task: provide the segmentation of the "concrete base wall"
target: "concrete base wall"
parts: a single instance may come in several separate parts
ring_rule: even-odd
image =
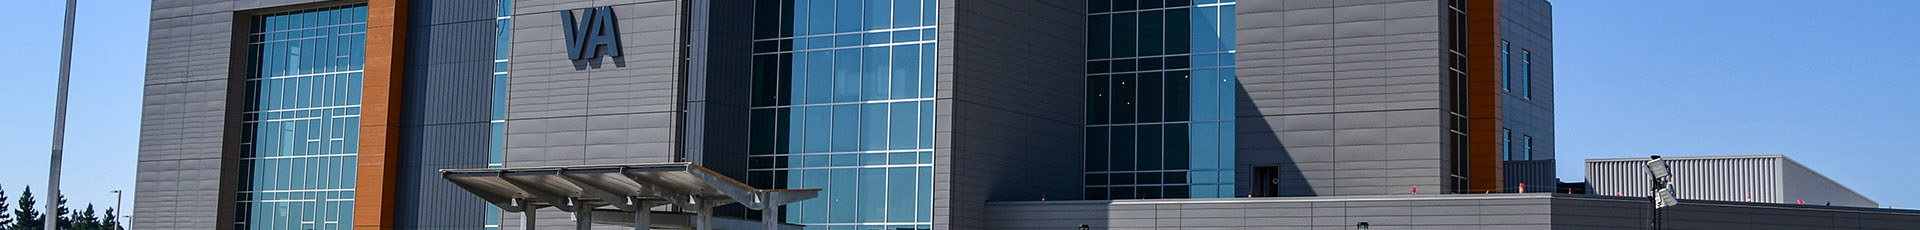
[[[1372,229],[1642,229],[1647,226],[1647,202],[1641,198],[1534,193],[1530,194],[1358,196],[1091,201],[989,202],[985,226],[992,229],[1074,229],[1083,224],[1093,229],[1302,229],[1325,228],[1352,229],[1363,221]],[[1664,212],[1665,227],[1677,229],[1896,229],[1920,226],[1920,211],[1705,201],[1684,201]]]

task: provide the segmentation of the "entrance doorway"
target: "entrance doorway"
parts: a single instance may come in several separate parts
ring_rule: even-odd
[[[1261,197],[1277,197],[1279,194],[1279,170],[1277,166],[1256,166],[1254,169],[1255,179],[1254,181],[1257,185],[1253,195]]]

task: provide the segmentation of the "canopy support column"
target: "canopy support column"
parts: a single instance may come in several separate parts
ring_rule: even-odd
[[[592,216],[593,208],[578,208],[573,213],[576,223],[576,230],[592,230]]]
[[[698,199],[697,202],[698,209],[696,212],[696,230],[713,230],[712,222],[713,216],[713,209],[714,207],[713,202],[707,199]]]
[[[781,211],[780,205],[772,205],[770,204],[761,210],[761,223],[763,223],[765,229],[773,230],[778,229],[783,222],[778,218]]]
[[[633,212],[634,226],[633,230],[649,230],[652,222],[650,208],[652,205],[651,201],[640,200],[635,202],[638,209]],[[628,199],[634,199],[633,197]]]
[[[519,219],[520,229],[523,230],[535,230],[537,225],[536,223],[537,217],[537,208],[524,208],[521,213],[521,218]]]

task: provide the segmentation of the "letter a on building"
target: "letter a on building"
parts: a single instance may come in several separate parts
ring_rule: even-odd
[[[580,60],[601,57],[600,48],[604,46],[607,56],[621,57],[619,34],[615,20],[614,12],[610,6],[601,6],[582,9],[584,16],[577,21],[572,10],[562,11],[562,19],[568,54],[570,60]]]

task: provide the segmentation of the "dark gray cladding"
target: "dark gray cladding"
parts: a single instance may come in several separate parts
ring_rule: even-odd
[[[1525,191],[1533,193],[1544,192],[1555,192],[1566,193],[1564,189],[1557,187],[1559,180],[1555,176],[1555,160],[1551,159],[1543,160],[1515,161],[1504,161],[1502,171],[1504,188],[1518,188],[1525,184]],[[1520,192],[1512,189],[1507,192]]]
[[[1502,98],[1502,127],[1513,131],[1516,154],[1525,153],[1524,137],[1532,137],[1531,160],[1555,159],[1554,96],[1552,25],[1552,5],[1544,0],[1501,0],[1500,11],[1500,37],[1511,44],[1514,91],[1507,92]],[[1531,53],[1531,81],[1522,81],[1520,54],[1523,50]],[[1523,82],[1531,86],[1531,98],[1525,97],[1520,87]],[[1536,177],[1552,177],[1553,173],[1542,175],[1532,175]]]
[[[683,152],[687,159],[728,177],[745,181],[747,177],[747,145],[744,137],[748,136],[748,106],[752,88],[751,81],[752,27],[739,25],[753,25],[751,11],[738,9],[753,9],[753,0],[712,0],[692,8],[689,38],[690,45],[688,71],[684,80],[686,108],[683,119]],[[726,215],[739,214],[745,218],[759,219],[758,212],[751,212],[739,205],[728,205],[716,208],[716,212]]]
[[[1281,196],[1375,195],[1408,193],[1417,185],[1423,191],[1444,191],[1446,143],[1442,137],[1449,132],[1444,122],[1442,73],[1446,72],[1440,15],[1445,3],[1436,0],[1362,1],[1298,0],[1294,1],[1239,1],[1237,8],[1237,73],[1240,81],[1236,118],[1239,190],[1250,189],[1252,166],[1278,166]]]
[[[408,7],[408,32],[402,87],[400,153],[395,227],[405,229],[479,229],[484,223],[484,211],[489,208],[485,203],[441,179],[437,170],[455,168],[484,168],[488,164],[491,112],[493,95],[492,80],[496,26],[494,1],[448,0],[411,0]]]
[[[220,0],[196,1],[157,1],[152,4],[143,97],[133,213],[142,213],[131,225],[145,229],[231,229],[234,218],[233,201],[237,190],[239,130],[242,92],[242,87],[244,67],[235,57],[245,57],[243,31],[247,11],[323,1],[315,0],[225,1]]]
[[[990,229],[983,225],[984,216],[991,211],[983,205],[988,201],[1040,200],[1044,195],[1054,199],[1079,199],[1082,190],[1085,92],[1085,6],[1083,1],[948,1],[940,1],[937,119],[935,174],[934,224],[936,229]]]

